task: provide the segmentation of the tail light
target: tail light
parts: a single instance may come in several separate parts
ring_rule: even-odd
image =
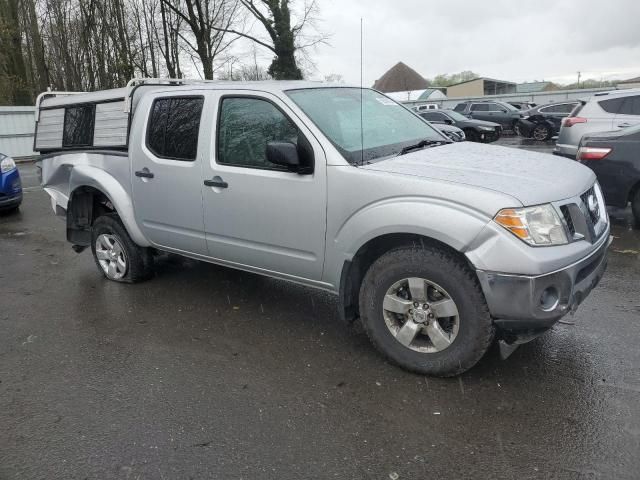
[[[583,117],[566,117],[563,121],[562,123],[564,127],[571,127],[576,124],[583,123],[587,123],[587,119]]]
[[[600,160],[606,157],[612,150],[611,148],[582,147],[580,147],[577,153],[577,160]]]

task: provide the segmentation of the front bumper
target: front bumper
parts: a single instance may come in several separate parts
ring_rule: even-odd
[[[562,269],[546,274],[535,276],[526,276],[506,274],[479,270],[477,272],[489,309],[498,326],[508,330],[529,330],[549,328],[570,311],[574,311],[596,286],[603,275],[607,265],[608,249],[612,239],[608,234],[601,239],[597,248],[586,257]]]
[[[6,196],[0,195],[0,210],[5,210],[12,209],[20,205],[22,201],[23,197],[22,192],[12,196]]]

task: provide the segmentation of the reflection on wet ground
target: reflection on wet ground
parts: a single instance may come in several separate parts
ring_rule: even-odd
[[[118,285],[101,279],[89,253],[74,254],[65,240],[64,223],[53,217],[46,194],[32,185],[20,214],[0,218],[0,478],[370,478],[637,479],[640,466],[640,354],[638,339],[640,304],[640,236],[627,210],[612,213],[613,243],[606,276],[573,317],[542,337],[519,348],[506,362],[493,349],[475,368],[457,379],[431,379],[401,371],[376,353],[363,332],[340,322],[335,298],[326,293],[254,275],[171,256],[162,256],[155,279],[139,285]]]

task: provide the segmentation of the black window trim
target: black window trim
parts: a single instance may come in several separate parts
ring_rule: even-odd
[[[166,95],[159,97],[155,97],[150,107],[147,119],[147,125],[145,135],[145,147],[156,157],[162,159],[180,162],[195,162],[198,157],[198,144],[200,140],[200,129],[202,125],[202,116],[204,111],[205,95]],[[203,103],[200,113],[200,118],[198,124],[198,134],[196,144],[196,153],[195,158],[189,159],[165,156],[160,154],[150,147],[149,142],[149,132],[151,124],[151,116],[152,116],[155,103],[160,100],[171,100],[173,99],[202,99]],[[166,124],[165,126],[165,136],[166,134]]]
[[[300,142],[299,136],[303,136],[305,142],[313,148],[307,137],[302,131],[298,124],[278,105],[272,100],[264,96],[253,94],[232,94],[224,94],[219,97],[216,118],[216,123],[214,160],[216,165],[228,167],[246,168],[250,169],[271,171],[289,173],[295,173],[283,166],[265,167],[250,165],[242,165],[220,162],[219,157],[220,129],[220,121],[222,114],[222,105],[224,100],[232,98],[255,99],[267,102],[274,106],[285,118],[295,126],[298,131],[298,146]],[[315,172],[315,154],[311,158],[312,164],[310,167],[311,172]]]
[[[64,115],[62,129],[62,140],[61,144],[63,149],[68,149],[93,147],[95,132],[95,113],[96,107],[95,103],[87,102],[85,103],[81,103],[66,105],[64,107]],[[90,128],[91,132],[90,139],[88,143],[79,144],[71,143],[65,143],[65,132],[66,128],[69,109],[70,109],[80,107],[91,107],[91,119]]]

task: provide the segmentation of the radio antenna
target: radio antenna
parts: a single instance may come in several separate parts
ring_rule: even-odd
[[[361,166],[364,165],[364,134],[363,127],[364,129],[363,120],[363,19],[361,16],[360,23],[360,110],[361,132]]]

